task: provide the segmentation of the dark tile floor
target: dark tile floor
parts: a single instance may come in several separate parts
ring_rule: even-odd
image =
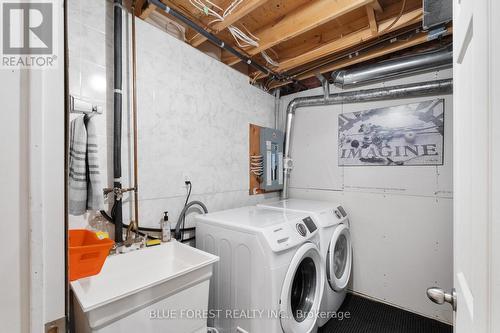
[[[333,318],[324,326],[320,328],[319,333],[453,333],[452,326],[409,312],[381,303],[370,300],[356,295],[348,294],[344,302],[339,311],[345,313],[349,312],[350,316],[341,320]]]

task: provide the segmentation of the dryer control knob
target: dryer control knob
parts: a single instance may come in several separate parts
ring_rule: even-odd
[[[296,227],[298,232],[301,236],[305,237],[307,233],[306,227],[302,224],[301,223],[297,223]]]

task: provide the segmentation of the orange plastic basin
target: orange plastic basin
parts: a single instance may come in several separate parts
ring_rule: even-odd
[[[110,250],[115,242],[107,238],[103,239],[99,239],[94,232],[83,229],[76,229],[74,230],[69,230],[69,279],[72,281],[85,277],[96,275],[100,272]]]

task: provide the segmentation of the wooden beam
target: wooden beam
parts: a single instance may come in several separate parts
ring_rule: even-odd
[[[385,31],[388,26],[392,24],[395,19],[395,17],[390,18],[380,23],[378,27],[379,32],[375,35],[372,34],[371,28],[367,28],[350,34],[342,38],[325,43],[314,49],[295,57],[281,61],[277,71],[282,72],[305,64],[337,52],[343,51],[369,40],[371,40],[377,37],[416,23],[420,22],[422,17],[422,8],[403,14],[393,26]]]
[[[384,12],[383,11],[383,9],[378,0],[374,0],[372,4],[373,7],[375,11],[379,12],[380,13]]]
[[[185,33],[186,37],[195,35],[195,31],[179,20],[170,14],[156,6],[150,3],[146,0],[138,0],[143,1],[144,5],[140,8],[140,13],[136,15],[138,15],[141,19],[146,20],[150,16],[153,11],[155,11],[161,15],[172,21],[177,23],[184,27],[185,27]],[[201,24],[193,15],[184,8],[179,7],[176,3],[169,1],[168,4],[169,7],[172,8],[193,20],[198,24]],[[163,3],[166,3],[166,0],[162,0]],[[139,9],[136,9],[136,13],[139,10]]]
[[[319,68],[314,71],[315,72],[324,73],[329,72],[373,59],[389,54],[405,49],[425,43],[429,41],[429,37],[428,33],[422,32],[406,40],[394,42],[387,46],[383,48],[373,50],[360,55],[356,57],[350,59],[346,59],[333,64],[323,66]],[[300,80],[310,77],[314,76],[313,72],[309,72],[301,75],[296,78]],[[452,34],[452,27],[447,28],[447,34]]]
[[[251,56],[255,55],[280,43],[290,39],[347,13],[373,2],[373,0],[316,0],[284,16],[278,21],[264,27],[253,33],[259,40],[259,46],[248,50],[247,53]],[[231,57],[225,63],[232,66],[241,60],[235,57]]]
[[[422,32],[406,40],[394,42],[385,47],[376,49],[360,54],[359,56],[338,61],[331,64],[327,64],[301,74],[294,78],[298,80],[303,80],[314,76],[318,73],[325,73],[340,69],[377,58],[389,54],[405,49],[425,43],[429,41],[429,37],[428,33]],[[271,89],[288,84],[289,82],[277,82],[271,85]],[[452,26],[447,29],[447,34],[451,34],[453,31]]]
[[[374,7],[372,5],[368,5],[364,8],[366,8],[367,15],[369,22],[371,31],[373,35],[377,35],[378,33],[378,27],[377,20],[376,20]]]
[[[140,17],[140,18],[144,20],[148,18],[151,13],[156,10],[157,7],[155,5],[151,4],[145,0],[141,0],[136,3],[136,15]]]
[[[270,0],[246,0],[236,8],[234,12],[227,16],[224,21],[215,23],[214,25],[210,27],[210,31],[216,34],[233,24],[257,8],[265,3]],[[199,34],[198,34],[190,42],[193,47],[197,47],[207,40],[205,37]]]

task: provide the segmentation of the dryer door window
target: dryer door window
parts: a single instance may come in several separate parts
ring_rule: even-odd
[[[301,314],[306,314],[310,312],[313,304],[316,286],[316,271],[314,261],[309,257],[302,259],[293,279],[291,293],[290,301],[292,313],[296,321],[301,322],[306,318]]]
[[[327,256],[327,278],[331,288],[336,291],[341,291],[345,289],[349,281],[352,263],[352,252],[351,239],[349,229],[345,224],[340,224],[335,230],[331,239]]]
[[[283,331],[289,333],[309,332],[316,324],[320,304],[323,292],[323,287],[325,282],[323,265],[321,265],[321,257],[318,248],[312,243],[304,243],[297,251],[292,259],[287,271],[282,289],[280,303],[280,318]]]

